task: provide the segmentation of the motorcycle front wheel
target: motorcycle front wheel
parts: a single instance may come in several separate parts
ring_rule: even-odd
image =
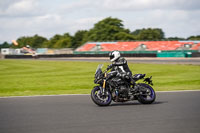
[[[139,84],[141,88],[142,86],[142,91],[140,91],[140,93],[138,97],[138,101],[143,104],[150,104],[154,102],[156,98],[156,94],[153,88],[149,85],[144,83],[140,83],[141,84]]]
[[[111,101],[112,101],[112,97],[110,92],[108,91],[107,90],[106,95],[102,95],[101,90],[100,92],[100,87],[99,86],[95,86],[91,92],[91,98],[95,104],[97,104],[99,106],[106,106],[110,105]]]

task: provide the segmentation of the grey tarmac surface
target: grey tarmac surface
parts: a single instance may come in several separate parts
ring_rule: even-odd
[[[125,58],[129,61],[127,62],[138,63],[143,63],[160,64],[185,64],[200,65],[200,58],[149,58],[151,57],[147,58],[139,58],[127,57]],[[109,59],[109,57],[70,57],[66,58],[38,58],[41,60],[49,60],[66,61],[80,61],[97,62],[110,62]]]
[[[90,95],[60,96],[49,96],[27,97],[0,98],[0,133],[115,133],[146,133],[144,132],[153,133],[200,133],[200,91],[194,91],[192,92],[167,92],[157,93],[157,98],[155,103],[150,105],[143,105],[135,101],[124,103],[112,103],[111,106],[105,107],[98,107],[90,100]]]

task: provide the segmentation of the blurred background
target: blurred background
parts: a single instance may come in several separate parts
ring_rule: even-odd
[[[200,9],[198,5],[200,5],[200,1],[196,0],[192,0],[188,1],[184,0],[161,0],[143,0],[139,1],[133,0],[74,0],[57,0],[53,1],[43,0],[0,0],[0,41],[1,55],[18,55],[73,54],[104,54],[109,52],[107,51],[118,50],[126,54],[142,54],[146,57],[145,53],[151,54],[155,57],[198,57],[200,50],[200,34],[199,17]]]
[[[109,63],[108,53],[113,50],[119,50],[122,55],[128,60],[130,67],[134,74],[141,73],[145,73],[149,76],[153,76],[156,90],[198,90],[200,83],[199,70],[200,58],[193,57],[200,57],[200,28],[199,21],[200,7],[200,0],[192,0],[188,1],[184,0],[97,0],[56,0],[52,1],[46,0],[0,0],[0,58],[31,59],[33,58],[41,60],[0,60],[0,84],[1,88],[0,92],[0,96],[36,95],[57,94],[89,94],[93,86],[94,74],[99,62],[104,62],[106,67]],[[80,58],[70,58],[72,57],[82,57]],[[60,62],[56,60],[65,60]]]

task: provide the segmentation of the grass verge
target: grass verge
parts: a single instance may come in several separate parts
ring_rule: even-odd
[[[46,95],[69,94],[89,94],[91,90],[95,84],[93,83],[95,70],[98,64],[103,62],[91,62],[57,61],[52,61],[30,60],[0,60],[0,96],[18,96],[41,95]],[[139,73],[145,73],[149,76],[153,76],[153,80],[154,84],[153,88],[157,91],[186,90],[200,90],[200,66],[189,65],[159,64],[137,64],[129,63],[130,68],[134,74]],[[104,63],[104,67],[108,65],[108,63]]]

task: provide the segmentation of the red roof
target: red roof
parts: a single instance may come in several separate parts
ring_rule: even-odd
[[[100,52],[101,51],[111,51],[115,50],[124,51],[133,51],[142,44],[145,45],[146,45],[146,49],[147,51],[170,50],[175,50],[179,48],[179,47],[183,47],[184,44],[190,44],[194,46],[194,47],[191,48],[191,50],[197,50],[199,46],[200,48],[200,43],[196,44],[193,43],[195,42],[190,42],[172,41],[135,41],[131,42],[104,42],[92,43],[88,43],[84,45],[78,49],[76,50],[79,51],[91,51],[97,44],[101,46]]]

